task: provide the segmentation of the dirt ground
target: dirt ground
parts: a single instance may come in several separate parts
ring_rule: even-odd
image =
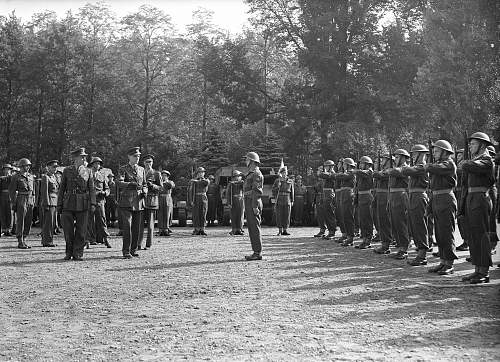
[[[264,228],[264,261],[246,263],[242,257],[249,252],[249,237],[230,237],[227,228],[208,228],[209,237],[191,236],[191,228],[175,228],[173,237],[157,237],[151,250],[140,252],[140,258],[125,260],[121,258],[121,238],[111,237],[112,249],[96,245],[85,251],[84,262],[64,261],[64,241],[58,236],[56,248],[42,248],[35,228],[30,238],[31,250],[17,250],[15,239],[2,237],[0,243],[0,360],[110,361],[133,360],[276,360],[280,361],[335,360],[500,360],[500,271],[497,253],[490,284],[473,286],[460,282],[460,277],[472,270],[461,252],[454,276],[440,277],[426,273],[427,267],[410,267],[404,262],[374,254],[372,250],[359,250],[311,237],[317,230],[313,228],[292,228],[290,237],[276,236],[276,228]],[[429,266],[437,264],[436,258],[431,257]]]

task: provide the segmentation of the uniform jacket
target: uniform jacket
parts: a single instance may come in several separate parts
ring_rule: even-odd
[[[163,181],[163,186],[161,190],[160,189],[160,194],[164,195],[162,194],[170,195],[172,194],[172,190],[175,188],[175,184],[173,181],[169,180],[168,180],[164,182]]]
[[[3,199],[8,199],[10,202],[10,195],[9,188],[11,180],[11,176],[0,176],[0,190],[2,198]]]
[[[406,176],[410,177],[409,186],[409,190],[418,188],[423,189],[427,189],[429,182],[429,178],[427,173],[423,165],[417,165],[413,166],[409,166],[402,169],[402,174]]]
[[[204,194],[206,195],[210,181],[206,178],[200,178],[196,179],[192,179],[190,182],[189,186],[188,199],[188,203],[194,203],[197,194]]]
[[[356,174],[357,180],[357,187],[358,191],[368,191],[372,189],[373,187],[373,171],[370,169],[366,170],[357,170],[355,174]]]
[[[120,193],[118,203],[119,207],[133,211],[140,211],[144,209],[144,199],[148,191],[146,179],[145,169],[138,165],[131,166],[129,163],[119,168],[119,180],[116,182]]]
[[[54,174],[50,175],[46,174],[42,176],[40,186],[40,207],[44,208],[51,207],[56,207],[57,203],[59,188],[59,182]]]
[[[159,193],[163,188],[163,184],[160,173],[154,169],[146,170],[146,181],[148,184],[148,190],[145,201],[145,208],[150,209],[159,209]]]
[[[386,190],[388,189],[389,175],[383,171],[375,171],[373,174],[374,179],[377,185],[377,188],[381,190]]]
[[[402,168],[398,167],[399,168],[393,168],[388,170],[388,173],[390,177],[390,188],[402,188],[407,189],[408,187],[409,181],[409,177],[403,174],[402,172]]]
[[[335,172],[329,173],[323,172],[319,174],[319,177],[324,180],[323,188],[326,188],[335,189],[336,174]]]
[[[106,199],[106,197],[110,195],[110,189],[108,184],[107,179],[102,170],[100,170],[96,172],[93,172],[94,178],[94,185],[96,194],[96,198],[98,202]]]
[[[456,166],[453,160],[449,159],[448,160],[440,161],[436,163],[430,164],[426,167],[430,175],[430,186],[431,190],[435,191],[440,190],[452,189],[457,186],[456,173]]]
[[[294,203],[295,194],[294,189],[294,181],[287,177],[283,180],[277,178],[274,182],[272,188],[273,195],[276,199],[276,203],[280,205],[289,205]]]
[[[35,197],[35,190],[34,186],[35,180],[34,176],[29,172],[24,174],[20,173],[13,176],[10,183],[9,188],[10,197],[12,202],[12,205],[16,205],[17,202],[25,202],[29,205],[34,205]]]
[[[260,203],[261,198],[263,191],[263,184],[264,178],[259,168],[257,166],[254,171],[250,171],[247,175],[244,182],[243,191],[246,199],[250,198],[251,202],[252,208],[258,208]]]
[[[495,181],[494,174],[493,159],[487,154],[485,153],[474,158],[474,160],[470,160],[464,161],[462,167],[463,171],[467,173],[468,187],[484,187],[489,188],[493,186]]]
[[[57,201],[57,206],[62,207],[63,211],[71,211],[80,212],[87,211],[91,205],[96,205],[96,197],[94,185],[94,179],[91,170],[82,165],[77,171],[76,166],[69,166],[64,169],[62,176]]]
[[[355,177],[354,173],[349,172],[347,173],[338,173],[336,178],[340,181],[339,187],[347,187],[354,188],[355,181]]]
[[[227,190],[226,195],[228,202],[229,205],[232,205],[233,199],[233,198],[238,199],[243,198],[243,188],[244,182],[245,181],[242,180],[238,181],[230,181]]]

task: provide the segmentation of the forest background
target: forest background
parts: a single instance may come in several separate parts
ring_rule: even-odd
[[[463,131],[483,131],[500,141],[500,1],[490,0],[248,0],[250,25],[237,34],[228,34],[213,24],[211,12],[201,8],[194,12],[192,22],[182,34],[176,31],[168,14],[152,6],[142,6],[134,13],[118,19],[106,3],[89,3],[76,12],[60,17],[49,11],[38,13],[26,22],[14,14],[0,18],[0,161],[12,163],[22,157],[30,158],[38,171],[47,160],[56,158],[67,164],[69,151],[83,145],[91,154],[103,157],[106,166],[114,169],[126,162],[125,153],[128,147],[140,145],[143,151],[156,154],[156,167],[170,170],[175,177],[190,177],[192,168],[202,165],[211,173],[221,166],[239,163],[248,150],[258,151],[265,166],[277,166],[282,158],[296,174],[321,165],[322,160],[369,155],[373,157],[391,147],[409,148],[414,144],[439,139],[449,139],[457,148],[464,147]]]

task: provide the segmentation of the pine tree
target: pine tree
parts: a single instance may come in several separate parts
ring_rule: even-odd
[[[220,134],[216,129],[213,128],[208,130],[206,140],[203,147],[203,150],[198,158],[198,162],[199,166],[203,166],[206,170],[207,175],[215,173],[217,169],[223,166],[227,166],[229,163],[229,159],[227,156],[227,144]]]
[[[261,164],[266,167],[274,167],[276,172],[279,167],[282,159],[287,158],[283,150],[282,139],[275,135],[271,134],[264,138],[264,139],[255,149],[259,156],[261,161]],[[285,163],[286,165],[286,159]]]

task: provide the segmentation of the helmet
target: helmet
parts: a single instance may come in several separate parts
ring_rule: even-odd
[[[164,174],[168,175],[169,177],[171,175],[169,171],[167,170],[162,170],[161,173]]]
[[[372,164],[373,166],[373,162],[371,158],[367,156],[362,156],[359,161],[362,162],[369,164]]]
[[[455,151],[457,152],[455,153],[459,154],[463,154],[464,152],[464,148],[462,148]]]
[[[196,171],[197,173],[202,172],[206,172],[206,169],[203,167],[198,167]]]
[[[412,147],[410,152],[414,153],[415,152],[422,152],[426,153],[430,151],[429,150],[425,145],[419,144],[417,144]]]
[[[91,165],[96,162],[101,162],[99,163],[103,164],[103,160],[99,157],[92,157],[91,161],[90,161],[89,165]]]
[[[21,166],[31,165],[31,164],[30,160],[26,158],[23,158],[19,160],[18,165]]]
[[[433,147],[436,147],[444,150],[452,154],[454,153],[454,151],[451,145],[448,141],[444,140],[439,140],[432,144]]]
[[[356,166],[356,165],[355,161],[351,158],[345,158],[343,161],[343,163],[351,166]]]
[[[494,146],[492,145],[488,145],[490,146],[487,146],[486,150],[488,151],[491,156],[495,156],[496,155],[496,151]]]
[[[240,176],[242,173],[238,170],[234,170],[232,173],[232,175],[233,177]]]
[[[406,157],[410,157],[410,155],[406,150],[402,149],[397,149],[394,151],[394,155],[401,155]]]
[[[326,160],[323,165],[326,166],[333,166],[336,164],[331,160]]]
[[[492,143],[488,135],[482,132],[474,132],[469,138],[469,140],[474,139],[476,139],[486,143],[489,145],[492,145]]]
[[[255,152],[248,152],[245,157],[250,160],[260,164],[260,159],[257,153]]]
[[[215,180],[215,176],[214,175],[210,175],[209,174],[208,179],[213,180]]]

